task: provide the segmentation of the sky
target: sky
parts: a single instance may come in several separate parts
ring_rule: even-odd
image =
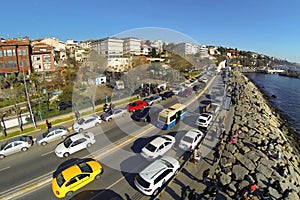
[[[1,14],[0,37],[9,38],[27,36],[31,39],[54,37],[64,41],[71,39],[79,41],[115,36],[122,36],[126,33],[138,34],[142,37],[152,35],[154,39],[172,40],[173,36],[180,36],[175,38],[186,38],[188,42],[193,41],[201,45],[214,45],[235,48],[242,50],[251,51],[287,60],[300,63],[300,0],[183,0],[84,0],[53,0],[49,1],[23,0],[12,0],[8,1],[1,1]]]

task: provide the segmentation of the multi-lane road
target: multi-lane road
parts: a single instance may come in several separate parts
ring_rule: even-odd
[[[181,157],[185,153],[178,149],[178,142],[186,131],[192,128],[196,128],[195,123],[199,113],[199,102],[208,97],[206,92],[198,98],[194,93],[192,97],[184,98],[174,97],[163,102],[152,106],[151,125],[145,122],[136,122],[131,119],[129,113],[124,117],[119,118],[110,122],[102,122],[100,126],[87,130],[95,134],[96,142],[90,149],[83,150],[70,156],[72,158],[92,157],[97,159],[104,167],[104,172],[100,180],[94,181],[73,194],[72,199],[110,199],[114,197],[116,199],[133,199],[148,198],[137,191],[133,183],[134,178],[136,174],[149,164],[143,157],[139,155],[141,148],[154,138],[156,135],[169,134],[175,136],[177,142],[174,147],[167,154],[177,158]],[[58,142],[50,143],[45,146],[37,146],[36,144],[26,152],[22,152],[7,157],[0,161],[0,198],[9,199],[40,199],[47,200],[56,199],[51,189],[51,184],[52,172],[67,158],[59,158],[55,155],[54,150]],[[159,111],[175,103],[176,102],[188,104],[188,115],[184,120],[168,131],[158,129],[155,125],[157,114]],[[207,85],[207,91],[220,90],[225,90],[220,86],[222,82],[220,76],[210,77],[211,81]],[[36,137],[40,133],[34,133],[32,137]],[[70,123],[64,125],[70,126]]]

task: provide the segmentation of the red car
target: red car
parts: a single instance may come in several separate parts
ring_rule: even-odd
[[[146,102],[141,100],[138,100],[134,102],[129,104],[127,107],[127,108],[129,112],[133,112],[142,108],[146,107],[147,105],[147,103]]]

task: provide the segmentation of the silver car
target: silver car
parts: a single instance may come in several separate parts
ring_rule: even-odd
[[[111,109],[111,110],[106,113],[105,113],[101,115],[101,119],[105,121],[111,121],[111,120],[116,118],[119,117],[124,117],[126,115],[127,111],[128,110],[122,109]]]
[[[30,136],[18,136],[20,137],[13,138],[9,140],[4,144],[0,146],[0,159],[2,159],[7,156],[21,151],[26,151],[32,146],[34,142],[33,143],[33,138]]]
[[[42,134],[37,137],[36,142],[39,145],[43,145],[43,146],[50,142],[52,142],[57,140],[66,138],[69,134],[70,133],[67,127],[61,126],[56,126],[51,128]]]
[[[76,132],[82,132],[84,130],[91,128],[95,126],[99,126],[101,122],[101,120],[99,116],[95,115],[90,115],[92,116],[87,116],[80,119],[74,123],[72,127],[75,133]]]

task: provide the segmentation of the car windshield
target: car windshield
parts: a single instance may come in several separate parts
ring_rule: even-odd
[[[136,180],[141,186],[145,188],[149,188],[150,184],[150,183],[146,181],[139,175],[137,175]]]
[[[82,134],[87,138],[90,138],[89,134],[85,133]]]
[[[161,122],[166,123],[166,118],[162,116],[159,116],[159,119],[157,119]]]
[[[67,148],[71,145],[72,141],[70,138],[66,139],[64,142],[64,146]]]
[[[56,178],[57,183],[59,186],[60,187],[64,184],[65,180],[62,174],[63,173],[59,173]]]
[[[199,122],[204,123],[206,122],[206,120],[201,118],[200,117]]]
[[[44,132],[42,135],[44,139],[49,133],[49,131]]]
[[[90,166],[86,163],[81,163],[78,165],[82,172],[85,172],[92,173],[92,170]]]
[[[155,152],[156,148],[154,145],[150,144],[148,144],[145,148],[151,152]]]
[[[3,150],[4,148],[8,143],[4,143],[6,144],[1,145],[0,150]]]
[[[160,137],[168,141],[171,141],[171,139],[165,136],[162,136]]]
[[[85,120],[84,119],[80,119],[78,122],[79,125],[83,124]]]
[[[190,143],[194,142],[193,141],[193,138],[186,136],[184,136],[183,141]]]
[[[161,158],[161,162],[167,166],[169,168],[174,168],[174,167],[169,161],[162,159]]]

